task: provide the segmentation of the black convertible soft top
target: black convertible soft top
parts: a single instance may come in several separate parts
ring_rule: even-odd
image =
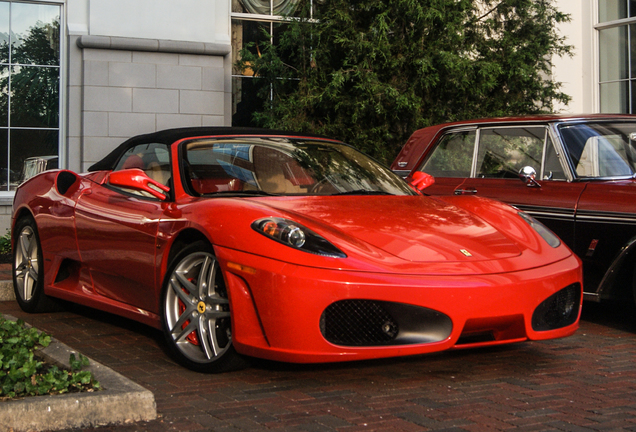
[[[329,139],[323,136],[285,131],[256,128],[234,127],[191,127],[187,128],[181,128],[169,129],[141,135],[135,136],[127,140],[117,147],[101,160],[88,168],[89,172],[105,170],[113,170],[121,157],[128,149],[137,145],[146,143],[171,144],[179,140],[190,137],[213,136],[286,136]]]

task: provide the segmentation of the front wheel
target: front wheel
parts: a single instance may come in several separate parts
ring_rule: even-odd
[[[203,242],[198,242],[189,246],[179,253],[169,267],[162,291],[162,313],[164,332],[169,349],[177,361],[184,366],[195,371],[215,373],[239,369],[246,366],[246,360],[236,352],[232,344],[231,311],[225,282],[217,260],[210,245]]]

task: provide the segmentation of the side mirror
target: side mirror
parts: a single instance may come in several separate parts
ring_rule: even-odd
[[[421,171],[415,171],[411,176],[410,184],[418,190],[422,191],[424,189],[434,184],[435,180],[433,176]]]
[[[146,192],[161,200],[166,200],[166,194],[161,192],[168,192],[170,188],[152,179],[145,174],[145,172],[137,168],[133,168],[110,172],[108,179],[108,183],[112,185]]]
[[[525,166],[519,170],[519,178],[529,187],[542,187],[536,180],[536,171],[533,167],[529,166]]]

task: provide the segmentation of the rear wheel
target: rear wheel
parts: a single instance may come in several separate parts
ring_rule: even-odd
[[[195,371],[216,373],[239,369],[246,366],[246,360],[236,352],[232,344],[231,312],[225,282],[211,246],[204,242],[197,242],[187,247],[176,256],[169,268],[162,291],[162,309],[164,332],[168,346],[175,359],[184,366]]]
[[[54,309],[55,302],[44,294],[44,276],[42,252],[37,229],[35,222],[31,217],[24,217],[16,223],[13,233],[13,240],[14,244],[12,265],[13,273],[13,282],[16,299],[21,309],[27,312],[42,312]]]

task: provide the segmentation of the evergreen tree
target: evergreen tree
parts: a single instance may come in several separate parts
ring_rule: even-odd
[[[552,57],[570,54],[571,48],[556,31],[557,24],[570,20],[568,16],[556,10],[551,0],[391,0],[326,0],[320,3],[317,23],[304,18],[290,21],[280,33],[276,44],[260,44],[257,55],[253,45],[242,49],[238,67],[251,67],[260,79],[260,96],[267,101],[273,94],[273,101],[254,116],[254,122],[261,126],[323,134],[341,139],[386,163],[391,161],[412,132],[419,128],[443,122],[490,116],[533,114],[553,111],[554,102],[567,103],[570,98],[560,91],[560,84],[551,80]]]

